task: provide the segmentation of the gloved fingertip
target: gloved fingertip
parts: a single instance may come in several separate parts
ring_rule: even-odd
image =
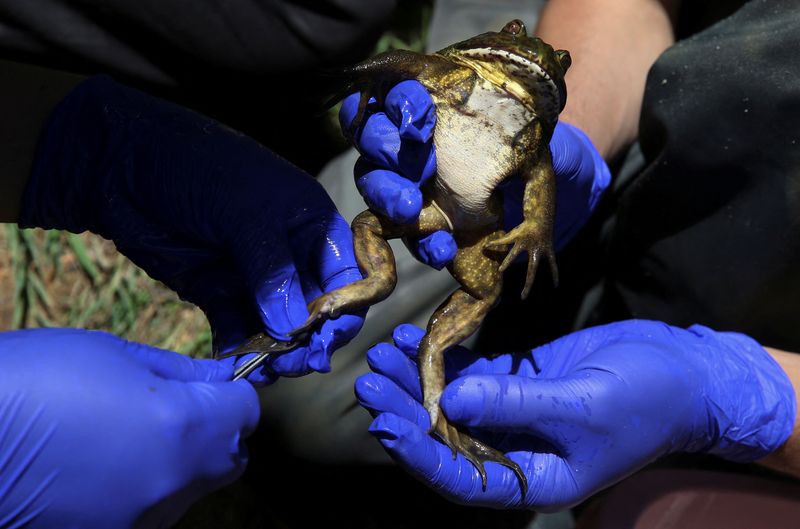
[[[445,231],[437,231],[419,241],[418,252],[420,259],[426,264],[438,270],[440,270],[449,264],[454,259],[458,249],[455,241],[451,234]]]
[[[305,374],[309,371],[308,364],[309,348],[303,346],[270,359],[264,363],[273,372],[282,376],[301,376]]]
[[[357,399],[361,405],[373,410],[375,408],[371,405],[375,402],[375,396],[380,394],[383,390],[385,377],[374,373],[367,373],[358,377],[354,385],[354,391]]]
[[[395,344],[403,353],[412,358],[416,358],[419,344],[425,334],[424,330],[411,324],[401,324],[394,329],[392,337]]]
[[[367,362],[371,369],[376,370],[382,370],[385,360],[397,349],[390,344],[383,342],[381,342],[368,349],[367,354]]]
[[[423,143],[431,139],[436,122],[435,108],[432,99],[422,84],[415,80],[406,80],[395,85],[387,94],[385,104],[386,112],[397,126],[401,137],[407,140]]]
[[[234,371],[233,363],[225,363],[212,359],[195,359],[196,366],[197,365],[205,375],[204,380],[211,382],[212,381],[220,381],[232,379]]]
[[[481,377],[467,377],[458,379],[446,386],[440,398],[440,405],[448,419],[459,424],[472,425],[478,420],[484,404],[484,395],[480,380],[474,380]]]
[[[392,202],[387,204],[387,209],[392,219],[401,224],[406,224],[414,222],[418,217],[422,208],[423,203],[423,199],[421,191],[415,187],[408,187],[400,190],[399,194],[395,195]]]
[[[391,413],[381,413],[372,422],[368,430],[371,434],[377,438],[386,449],[394,451],[407,443],[413,444],[415,439],[420,436],[421,430],[415,425],[409,421]]]
[[[319,332],[313,334],[309,343],[308,367],[316,372],[325,373],[329,372],[331,368],[330,363],[330,357],[332,353],[333,334],[330,330],[323,327]]]
[[[246,377],[246,381],[257,388],[263,387],[272,384],[280,378],[276,373],[272,373],[267,368],[264,367],[257,369],[251,373]]]
[[[339,118],[340,126],[343,131],[349,131],[352,122],[356,115],[360,99],[360,93],[356,92],[346,97],[342,102],[339,113]]]

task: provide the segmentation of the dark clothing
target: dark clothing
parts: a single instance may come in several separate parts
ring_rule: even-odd
[[[661,320],[680,326],[701,323],[716,329],[742,331],[765,344],[800,352],[800,330],[795,313],[800,307],[800,55],[800,5],[794,0],[753,0],[727,19],[672,47],[659,58],[648,77],[640,126],[640,143],[647,167],[620,190],[611,235],[605,309],[616,306],[618,310],[601,315],[604,321],[629,316]]]
[[[133,86],[188,106],[249,134],[312,173],[317,171],[340,147],[329,139],[339,137],[333,122],[322,112],[327,87],[320,87],[318,68],[352,62],[369,54],[395,6],[397,0],[80,0],[0,0],[0,58],[36,64],[86,75],[104,73]]]
[[[0,52],[4,58],[31,61],[44,66],[69,68],[78,73],[112,73],[156,85],[181,86],[186,90],[201,89],[191,83],[217,82],[219,75],[268,76],[298,71],[351,57],[361,49],[362,54],[369,52],[370,38],[380,34],[382,24],[394,9],[395,1],[356,0],[90,0],[3,0],[0,4]]]
[[[635,317],[660,320],[679,326],[701,323],[715,329],[742,331],[767,345],[800,351],[800,330],[794,312],[800,308],[800,54],[800,4],[795,0],[753,0],[736,9],[741,0],[687,3],[677,24],[680,35],[716,14],[736,13],[671,47],[656,62],[648,76],[640,126],[640,147],[623,168],[588,225],[558,256],[560,287],[553,288],[544,266],[527,301],[518,300],[525,268],[507,275],[502,303],[489,314],[476,346],[485,353],[518,351],[545,343],[581,327]]]

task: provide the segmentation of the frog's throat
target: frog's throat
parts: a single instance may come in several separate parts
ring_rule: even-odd
[[[437,204],[435,200],[431,200],[431,204],[442,216],[445,220],[448,226],[451,233],[454,231],[454,225],[449,217],[441,207]]]
[[[539,65],[523,57],[508,52],[500,51],[489,48],[479,48],[464,52],[460,55],[448,55],[442,57],[474,71],[483,79],[487,80],[499,89],[506,92],[521,103],[536,116],[545,119],[557,116],[560,109],[550,107],[562,99],[558,87],[551,76]],[[521,74],[516,77],[509,74],[509,68],[516,68]],[[495,63],[504,66],[491,66]],[[527,80],[524,84],[519,79]]]

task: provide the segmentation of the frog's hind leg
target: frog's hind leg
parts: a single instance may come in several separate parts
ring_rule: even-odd
[[[450,270],[463,287],[454,292],[436,311],[429,321],[427,331],[420,345],[418,358],[425,407],[431,418],[431,432],[452,449],[454,458],[459,451],[478,469],[485,490],[487,477],[483,464],[487,462],[495,462],[510,468],[519,478],[524,496],[527,490],[527,481],[519,465],[500,452],[458,430],[446,420],[439,406],[440,397],[445,385],[444,354],[447,349],[458,344],[475,332],[499,298],[502,287],[502,273],[499,269],[499,256],[484,254],[483,247],[487,241],[502,235],[502,231],[497,230],[471,244],[459,241],[460,248]]]
[[[399,225],[386,218],[367,210],[358,215],[352,223],[355,256],[363,279],[326,293],[317,298],[308,305],[309,316],[305,323],[289,333],[292,337],[300,336],[328,319],[335,319],[342,313],[356,311],[381,301],[390,295],[394,288],[397,280],[394,256],[387,240],[407,236],[424,236],[439,230],[448,229],[447,220],[438,209],[429,204],[421,210],[417,223],[406,225]]]

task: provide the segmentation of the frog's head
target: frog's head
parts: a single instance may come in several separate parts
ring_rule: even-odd
[[[481,77],[501,88],[530,108],[543,119],[554,121],[566,102],[566,86],[564,80],[565,73],[571,63],[570,54],[564,50],[555,50],[537,37],[528,37],[523,21],[513,20],[504,26],[500,32],[488,32],[448,47],[437,53],[472,69]]]

